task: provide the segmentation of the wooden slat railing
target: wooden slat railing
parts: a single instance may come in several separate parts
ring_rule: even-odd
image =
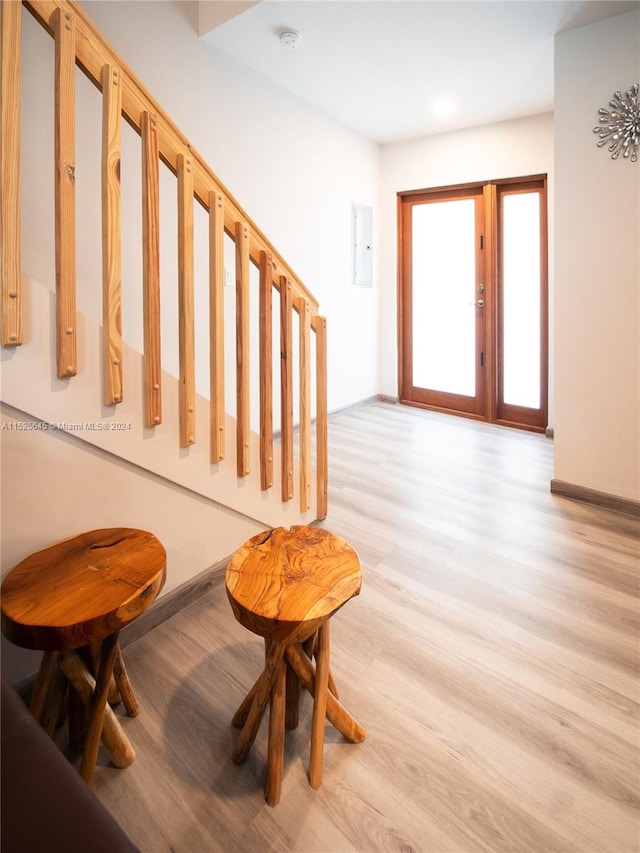
[[[230,235],[236,246],[236,458],[238,478],[250,473],[250,263],[259,268],[260,436],[260,484],[263,491],[272,488],[274,479],[272,289],[280,291],[281,499],[286,502],[294,498],[293,339],[293,310],[299,314],[300,510],[306,512],[311,506],[312,473],[311,390],[311,333],[316,334],[316,516],[326,516],[327,450],[326,321],[318,315],[318,302],[81,9],[70,0],[23,0],[23,5],[56,38],[55,198],[57,375],[70,377],[78,371],[76,348],[76,295],[74,101],[75,64],[103,93],[102,192],[103,335],[104,401],[109,406],[123,401],[121,255],[120,141],[122,116],[140,134],[142,163],[142,245],[144,348],[144,422],[148,428],[162,424],[159,238],[159,159],[177,176],[178,217],[179,397],[180,446],[187,447],[196,441],[194,286],[194,199],[209,213],[210,462],[219,463],[225,456],[224,333],[224,235]],[[2,192],[0,235],[2,239],[2,344],[12,346],[21,343],[20,243],[19,224],[20,5],[2,0],[2,48],[0,177]]]

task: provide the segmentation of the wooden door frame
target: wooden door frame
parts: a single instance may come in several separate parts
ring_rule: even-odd
[[[460,411],[445,404],[455,400],[456,395],[444,393],[442,403],[418,402],[409,398],[407,380],[407,353],[412,344],[412,331],[405,335],[405,327],[409,330],[411,317],[407,312],[406,286],[409,280],[404,264],[408,254],[405,250],[410,243],[408,235],[408,220],[403,215],[403,204],[412,198],[429,197],[436,201],[440,195],[443,199],[466,198],[473,196],[481,201],[482,207],[481,214],[485,221],[487,216],[485,191],[482,183],[472,182],[464,184],[397,193],[398,255],[397,271],[398,277],[397,299],[398,323],[398,385],[400,402],[417,407],[444,412],[486,422],[488,413],[487,407],[489,374],[476,360],[476,388],[481,388],[476,397],[479,412]],[[486,266],[487,250],[486,241],[483,250],[475,246],[476,278],[477,283],[487,275]],[[485,299],[485,309],[476,309],[476,332],[478,328],[478,310],[488,311]],[[489,341],[484,339],[485,365],[487,364],[486,352]],[[478,229],[478,208],[476,208],[476,230]],[[488,329],[488,324],[484,320],[484,327]]]
[[[540,324],[540,411],[513,405],[496,403],[494,422],[502,425],[527,429],[534,431],[545,431],[548,418],[548,222],[547,199],[547,175],[511,180],[496,181],[496,195],[512,189],[517,192],[518,185],[527,184],[532,190],[537,183],[540,196]],[[502,215],[502,206],[496,203],[495,248],[497,295],[501,295],[503,287],[503,273],[498,224]],[[503,319],[500,315],[500,306],[504,303],[500,296],[496,300],[498,307],[496,318],[495,333],[498,356],[496,363],[504,364],[502,349],[503,345]],[[502,398],[502,376],[495,375],[495,390],[496,402]],[[538,411],[539,415],[531,414]]]
[[[397,321],[398,387],[400,403],[445,412],[473,419],[541,432],[545,431],[548,412],[548,293],[547,174],[537,174],[511,178],[507,178],[397,192],[396,208],[397,222]],[[406,288],[408,280],[404,266],[407,255],[408,228],[404,217],[405,203],[418,196],[461,195],[473,189],[482,189],[484,205],[484,266],[485,282],[496,282],[495,288],[485,286],[485,310],[487,314],[485,350],[485,397],[484,414],[462,412],[442,406],[416,402],[407,398],[407,368],[406,347],[411,346],[411,335],[405,335],[405,328],[411,319],[407,314]],[[501,354],[499,279],[501,275],[499,267],[499,218],[497,208],[498,187],[540,182],[541,209],[540,240],[541,268],[541,319],[540,324],[541,380],[541,418],[545,423],[527,423],[527,409],[522,411],[524,422],[517,423],[509,418],[498,418],[500,377],[498,367]]]

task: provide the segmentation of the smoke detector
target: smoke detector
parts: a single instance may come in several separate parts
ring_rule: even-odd
[[[292,50],[294,50],[298,48],[302,38],[299,32],[289,29],[279,32],[279,40],[282,46]]]

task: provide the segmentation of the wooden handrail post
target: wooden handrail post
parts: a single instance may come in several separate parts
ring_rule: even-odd
[[[316,518],[321,519],[326,518],[328,505],[328,411],[327,388],[327,350],[326,317],[316,316],[315,320],[316,344],[316,488],[317,492],[316,505]]]
[[[293,352],[292,309],[292,287],[286,276],[280,276],[280,291],[281,389],[281,497],[284,502],[289,501],[293,496]]]
[[[273,486],[273,397],[272,304],[273,282],[273,262],[271,254],[261,251],[260,264],[259,344],[260,352],[260,455],[261,489],[265,491]]]
[[[121,313],[121,198],[120,175],[121,153],[120,146],[121,128],[122,81],[119,69],[105,64],[102,73],[103,99],[102,139],[102,258],[103,280],[103,350],[104,372],[104,399],[107,406],[123,400]]]
[[[59,9],[54,19],[55,27],[55,259],[56,275],[56,332],[57,374],[59,378],[77,375],[76,341],[77,335],[76,310],[75,195],[75,17],[70,13]]]
[[[249,397],[249,286],[250,263],[249,244],[249,228],[245,222],[237,222],[235,229],[236,267],[236,417],[237,471],[238,477],[243,477],[250,473],[250,420]]]
[[[300,452],[300,511],[305,512],[311,507],[311,328],[310,305],[306,300],[300,300],[299,309],[299,378],[300,386],[299,391],[300,421],[299,430]]]
[[[225,457],[225,399],[224,376],[224,219],[224,196],[219,192],[211,191],[209,195],[209,319],[210,343],[210,463],[218,463]]]
[[[195,443],[196,416],[195,411],[195,343],[194,318],[194,259],[193,226],[193,165],[190,157],[180,153],[178,157],[178,290],[179,358],[179,403],[180,443],[181,447],[187,447]]]
[[[2,310],[1,342],[3,346],[15,346],[22,343],[22,310],[20,252],[20,58],[21,32],[21,3],[1,2],[0,7],[1,35],[0,98],[0,234]]]
[[[144,348],[144,381],[145,425],[151,427],[160,424],[162,419],[161,360],[160,266],[159,253],[159,168],[157,116],[144,111],[142,118],[142,247]]]

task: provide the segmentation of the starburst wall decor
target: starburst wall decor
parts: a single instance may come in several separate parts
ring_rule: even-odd
[[[638,95],[640,84],[636,83],[624,95],[619,91],[615,92],[612,99],[609,103],[611,109],[599,108],[600,125],[593,128],[593,132],[599,134],[600,139],[596,146],[602,147],[610,143],[608,148],[612,159],[617,160],[620,154],[632,162],[636,162],[638,158],[637,152],[640,147],[640,105]]]

